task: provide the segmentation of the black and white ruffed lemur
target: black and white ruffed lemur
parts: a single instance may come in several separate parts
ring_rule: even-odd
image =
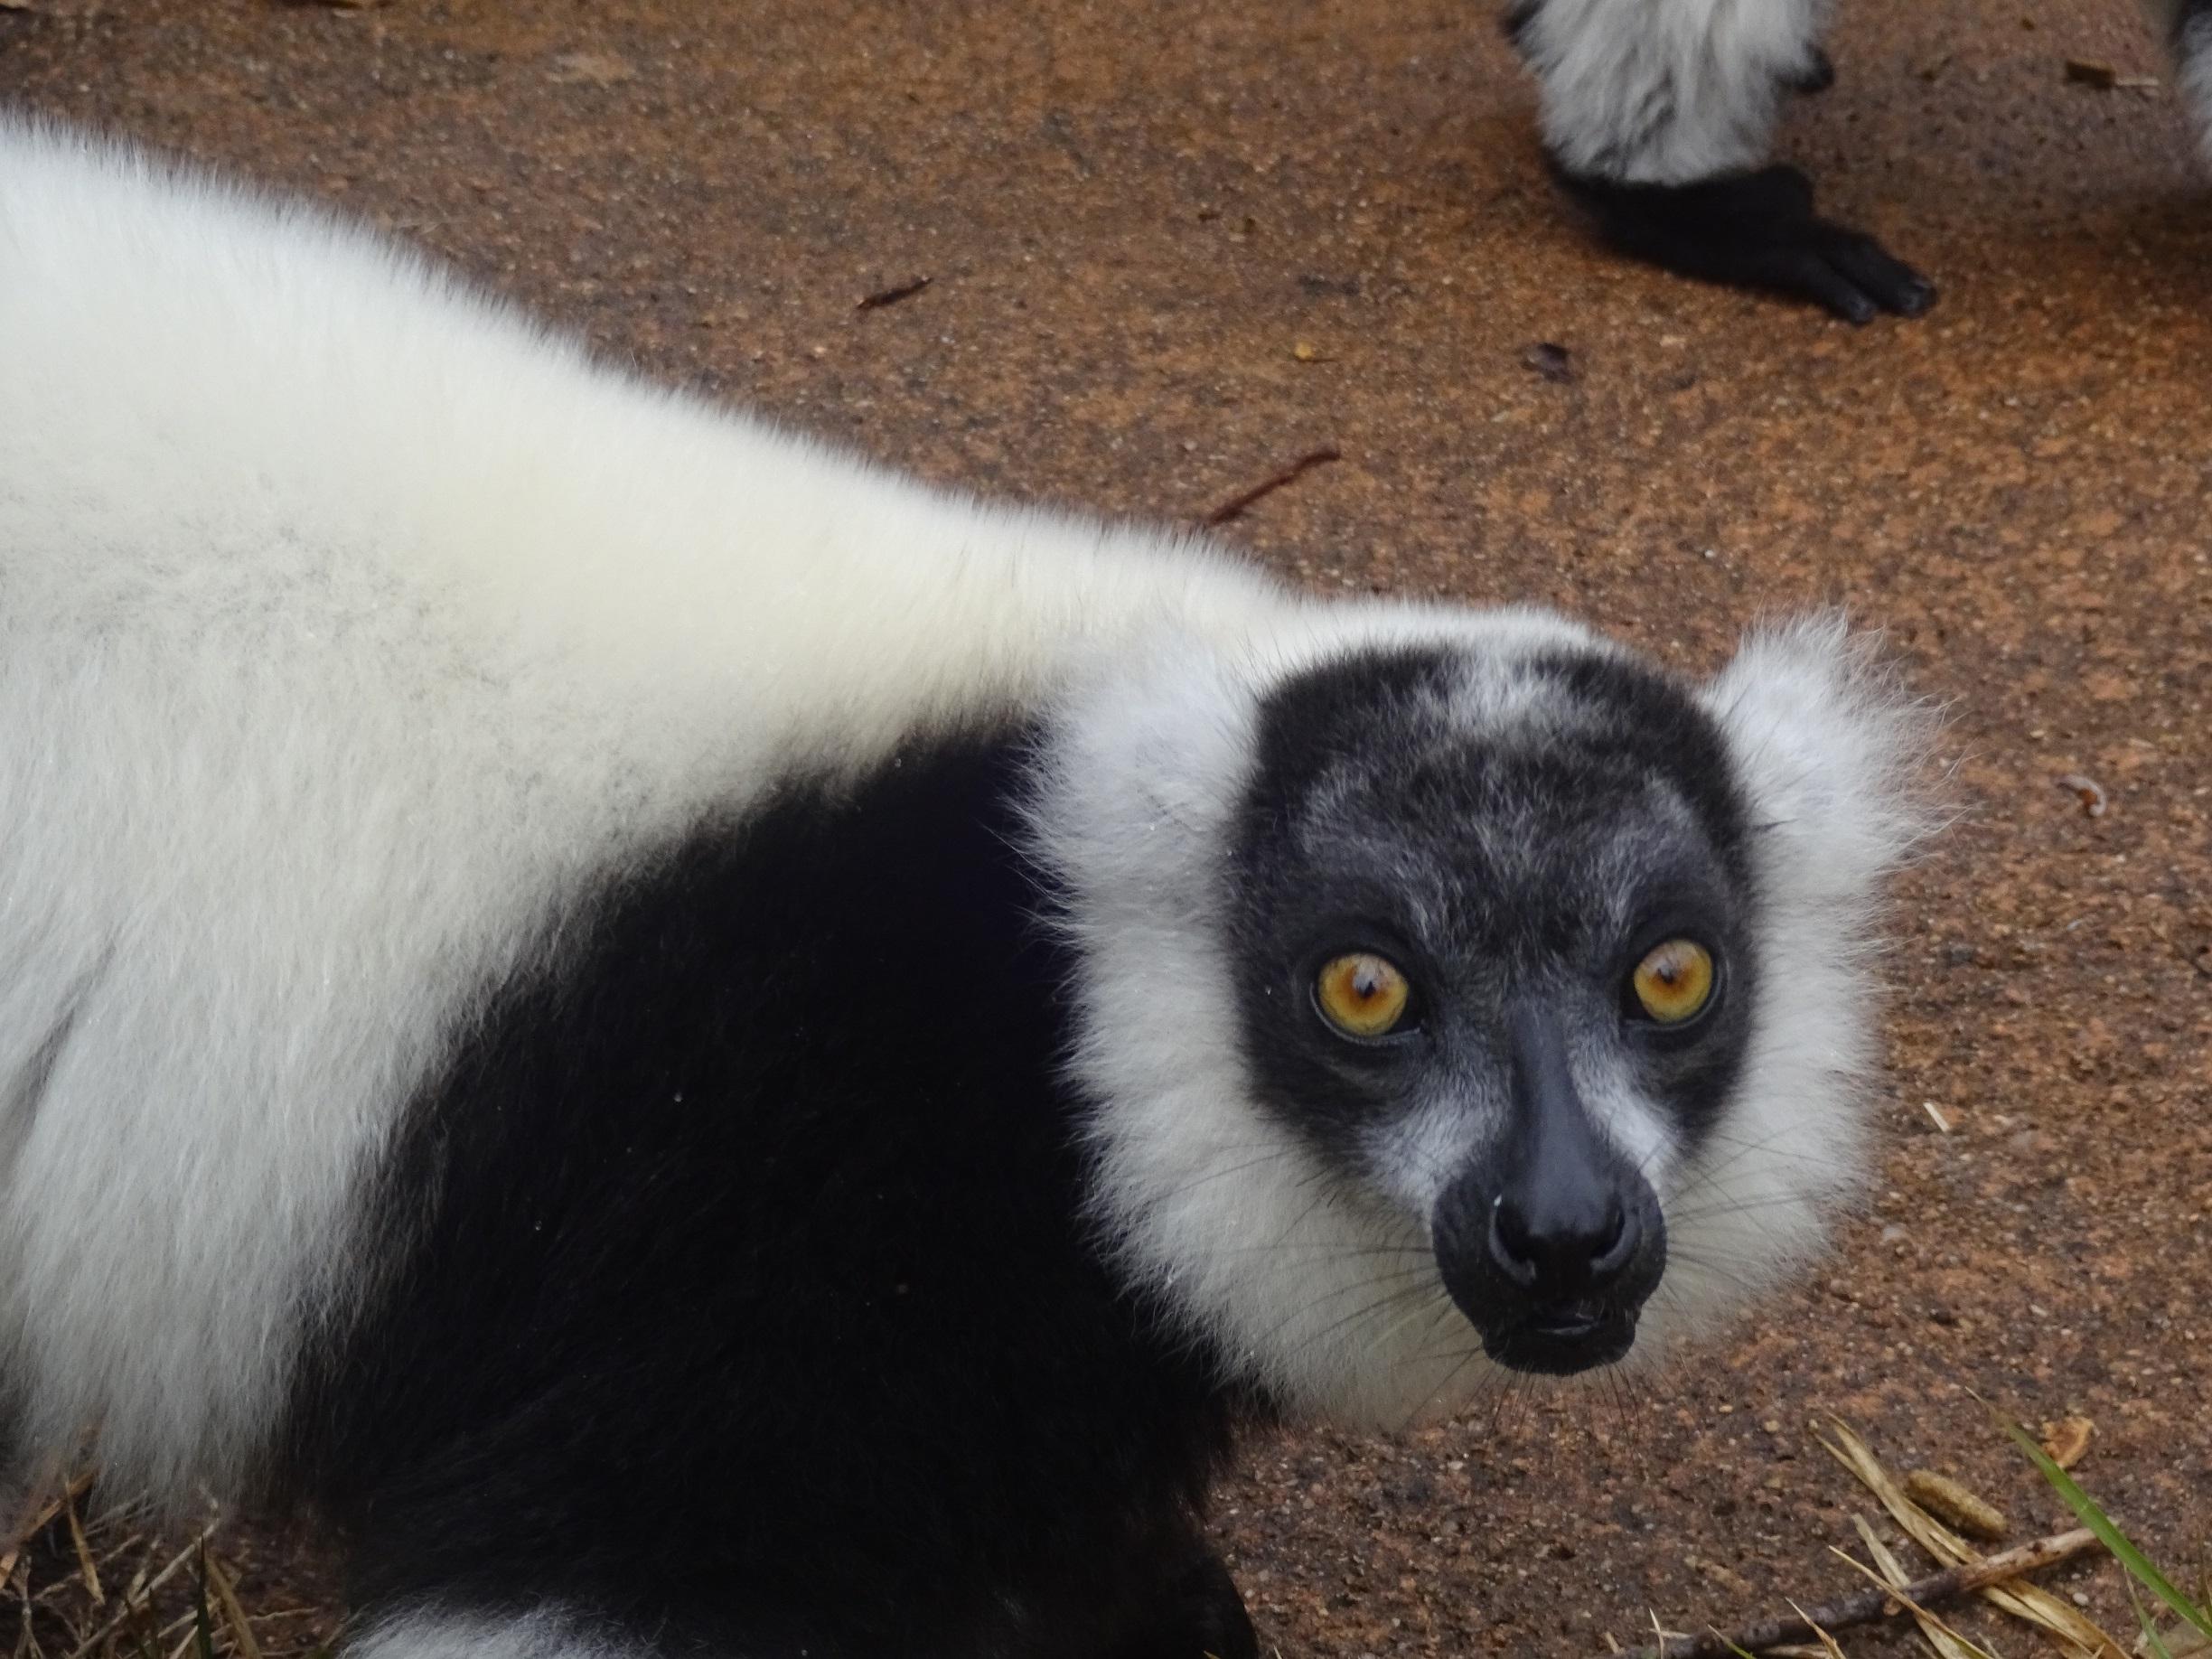
[[[1497,1369],[1570,1373],[1645,1353],[1803,1261],[1861,1163],[1875,989],[1865,930],[1879,876],[1913,834],[1914,711],[1832,623],[1762,631],[1709,683],[1685,683],[1553,614],[1298,596],[1192,538],[942,494],[721,408],[636,381],[359,230],[117,149],[0,124],[0,1420],[18,1469],[96,1425],[108,1491],[292,1502],[329,1518],[351,1548],[355,1659],[1252,1659],[1252,1628],[1198,1521],[1240,1424],[1307,1412],[1387,1426],[1450,1408]]]

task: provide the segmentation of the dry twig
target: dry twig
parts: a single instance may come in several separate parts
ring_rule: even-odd
[[[73,1651],[67,1659],[85,1659],[98,1649],[108,1636],[119,1630],[139,1607],[151,1608],[153,1593],[194,1559],[211,1536],[219,1529],[220,1521],[211,1521],[165,1567],[141,1584],[135,1583],[124,1593],[122,1609]]]
[[[856,311],[866,312],[885,307],[918,295],[934,281],[932,276],[924,275],[902,284],[867,295],[857,303]]]
[[[1895,1599],[1905,1604],[1919,1627],[1922,1637],[1942,1659],[1993,1659],[1993,1654],[1968,1641],[1964,1636],[1910,1595],[1911,1581],[1901,1562],[1883,1542],[1862,1514],[1852,1515],[1853,1523],[1876,1566],[1870,1569],[1842,1550],[1832,1551],[1876,1585],[1888,1587]]]
[[[1818,1631],[1832,1632],[1907,1616],[1913,1609],[1934,1607],[2065,1561],[2097,1547],[2095,1535],[2085,1528],[2037,1539],[1966,1564],[1948,1568],[1914,1581],[1901,1589],[1871,1588],[1803,1611],[1798,1615],[1765,1620],[1729,1636],[1714,1635],[1668,1638],[1661,1646],[1636,1649],[1622,1659],[1729,1659],[1733,1648],[1757,1653],[1807,1640]]]
[[[96,1608],[104,1605],[106,1597],[101,1586],[94,1559],[76,1509],[73,1495],[66,1488],[63,1495],[63,1508],[70,1537],[80,1565],[80,1570],[88,1596]]]
[[[44,1480],[35,1484],[22,1513],[0,1546],[0,1582],[11,1576],[23,1546],[61,1514],[64,1506],[89,1489],[95,1472],[88,1468],[66,1483],[49,1500],[42,1495],[51,1483]]]
[[[1876,1495],[1900,1527],[1934,1558],[1954,1566],[1971,1566],[1982,1559],[1967,1542],[1912,1501],[1863,1441],[1841,1419],[1829,1418],[1836,1439],[1820,1436],[1820,1443]],[[2111,1659],[2129,1658],[2109,1636],[2070,1604],[2030,1583],[1985,1585],[1980,1593],[2001,1610],[2041,1627],[2083,1654]]]
[[[203,1575],[224,1617],[231,1629],[235,1653],[239,1659],[263,1659],[259,1645],[252,1631],[249,1618],[229,1575],[221,1567],[211,1550],[203,1551]]]
[[[1333,445],[1304,454],[1287,467],[1207,513],[1199,521],[1207,528],[1217,527],[1237,518],[1263,497],[1288,485],[1316,467],[1342,460],[1342,452]]]

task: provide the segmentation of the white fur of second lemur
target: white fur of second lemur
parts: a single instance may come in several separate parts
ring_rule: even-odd
[[[2142,9],[2174,61],[2177,89],[2206,161],[2212,162],[2212,10],[2198,0],[2142,0]]]
[[[1516,38],[1541,87],[1542,132],[1549,145],[1568,170],[1622,183],[1678,184],[1764,164],[1787,82],[1809,72],[1829,9],[1824,0],[1544,0]]]
[[[1620,183],[1674,185],[1765,165],[1786,88],[1810,70],[1831,10],[1829,0],[1544,0],[1516,38],[1540,85],[1542,130],[1555,155],[1572,172]],[[2206,157],[2212,162],[2212,12],[2182,24],[2183,0],[2142,0],[2144,10],[2176,59],[2178,88]]]
[[[2184,25],[2174,43],[2178,82],[2189,117],[2195,128],[2202,155],[2208,164],[2212,163],[2212,10],[2207,10]]]

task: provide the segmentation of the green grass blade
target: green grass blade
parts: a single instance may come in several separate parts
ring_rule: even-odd
[[[2134,1584],[2130,1582],[2126,1585],[2132,1606],[2142,1633],[2142,1637],[2150,1651],[2149,1659],[2173,1659],[2170,1652],[2165,1645],[2157,1630],[2155,1625],[2143,1607]]]
[[[2008,1420],[2003,1425],[2044,1475],[2045,1478],[2127,1570],[2195,1630],[2212,1640],[2212,1616],[2179,1592],[2023,1428]]]
[[[212,1640],[211,1622],[209,1610],[205,1546],[203,1542],[200,1552],[199,1571],[195,1579],[192,1614],[193,1647],[198,1659],[215,1659]]]

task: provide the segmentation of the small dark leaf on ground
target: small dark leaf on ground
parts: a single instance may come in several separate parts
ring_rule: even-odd
[[[1556,383],[1568,383],[1576,380],[1578,372],[1569,348],[1553,342],[1542,342],[1530,345],[1522,355],[1522,364],[1545,380]]]

